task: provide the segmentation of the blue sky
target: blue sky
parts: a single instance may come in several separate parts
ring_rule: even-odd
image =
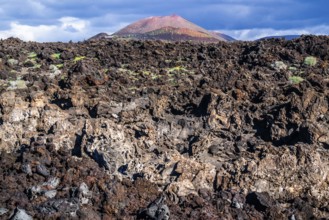
[[[177,14],[209,30],[217,30],[241,40],[251,40],[270,35],[295,34],[324,34],[329,35],[329,0],[216,0],[116,0],[4,0],[0,0],[0,38],[6,38],[11,36],[18,37],[24,40],[39,41],[80,41],[88,38],[100,32],[112,33],[134,21],[151,16],[159,16]]]

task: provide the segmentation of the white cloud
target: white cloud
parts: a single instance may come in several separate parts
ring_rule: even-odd
[[[101,32],[105,32],[111,34],[115,32],[128,25],[135,16],[136,15],[127,15],[107,14],[100,17],[97,17],[87,20],[74,17],[62,17],[56,20],[52,24],[48,25],[44,24],[36,25],[31,25],[25,24],[21,22],[15,21],[10,22],[8,28],[4,30],[0,30],[0,39],[4,39],[10,37],[16,37],[26,41],[50,42],[54,42],[61,41],[66,42],[70,40],[75,41],[81,41],[89,38]]]
[[[39,37],[43,38],[41,37],[46,33],[47,33],[51,32],[56,29],[56,26],[45,26],[47,25],[32,26],[19,24],[18,22],[11,22],[10,25],[10,29],[8,30],[0,31],[0,38],[17,37],[23,40],[30,41],[34,41]]]
[[[313,34],[314,35],[329,35],[329,25],[319,25],[317,26],[304,28],[296,29],[283,29],[261,28],[250,29],[234,30],[221,30],[220,32],[228,35],[236,39],[241,40],[255,40],[263,37],[270,36],[291,35]]]
[[[71,17],[64,17],[59,19],[60,23],[61,21],[61,29],[65,30],[63,31],[82,32],[87,29],[88,25],[89,22],[77,18]]]
[[[17,37],[23,40],[28,41],[37,41],[41,42],[50,41],[58,41],[79,40],[83,40],[87,35],[89,31],[90,27],[88,21],[72,17],[63,17],[58,20],[59,22],[58,24],[50,25],[40,25],[34,26],[22,24],[18,22],[10,22],[10,29],[0,31],[0,38]]]

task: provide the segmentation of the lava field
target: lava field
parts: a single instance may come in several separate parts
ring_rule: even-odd
[[[146,41],[110,39],[72,43],[47,43],[25,42],[13,37],[0,42],[0,219],[154,219],[158,220],[177,219],[329,219],[329,36],[304,36],[291,41],[276,39],[248,42],[228,42],[208,43]]]

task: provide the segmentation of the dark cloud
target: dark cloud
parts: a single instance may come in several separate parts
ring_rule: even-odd
[[[230,28],[237,29],[242,28],[294,28],[305,25],[315,25],[328,21],[329,16],[326,10],[329,5],[328,1],[322,0],[307,1],[301,0],[221,0],[216,1],[204,0],[175,1],[171,0],[166,1],[160,0],[142,0],[138,1],[134,0],[118,1],[94,1],[84,0],[80,1],[75,0],[71,1],[44,1],[45,6],[52,9],[54,14],[61,16],[71,16],[88,19],[97,17],[101,17],[106,14],[127,15],[135,15],[131,18],[138,19],[146,16],[157,15],[179,14],[200,25],[210,29]]]
[[[299,0],[193,0],[185,0],[181,1],[173,0],[106,0],[14,0],[9,1],[0,0],[1,30],[7,30],[10,26],[10,22],[18,22],[21,24],[33,26],[46,25],[60,25],[60,19],[64,17],[73,17],[87,21],[90,25],[89,32],[93,33],[102,29],[111,31],[115,28],[119,28],[123,25],[145,17],[161,15],[177,14],[207,29],[220,30],[259,29],[297,29],[322,25],[328,25],[329,17],[327,10],[329,5],[329,1],[325,0],[315,0],[311,1]]]

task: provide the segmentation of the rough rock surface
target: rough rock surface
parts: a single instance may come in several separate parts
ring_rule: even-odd
[[[329,163],[329,111],[329,37],[304,36],[292,41],[277,40],[208,44],[194,44],[190,42],[166,43],[155,41],[121,41],[113,40],[73,43],[43,43],[25,42],[12,38],[0,41],[0,207],[0,219],[19,214],[38,219],[74,218],[89,219],[307,219],[329,218]]]

